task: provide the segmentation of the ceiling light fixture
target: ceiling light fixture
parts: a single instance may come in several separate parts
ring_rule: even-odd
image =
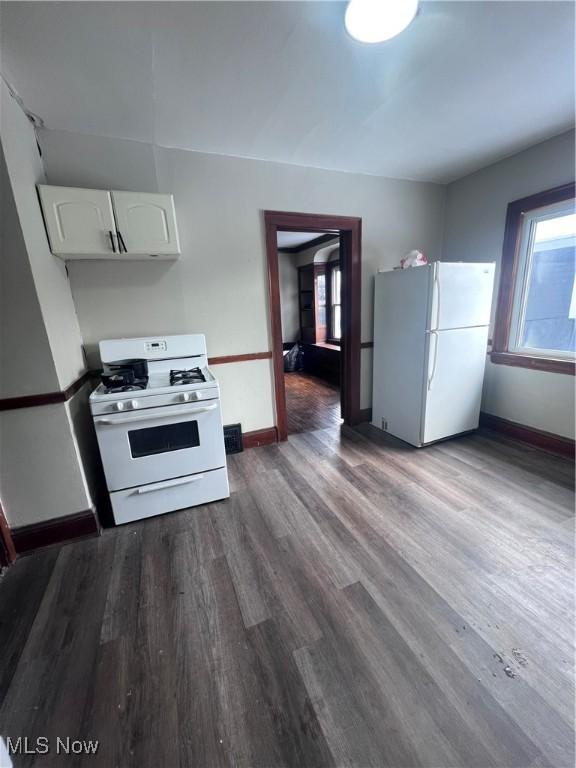
[[[390,39],[402,32],[413,20],[418,10],[418,0],[350,0],[345,15],[345,23],[348,33],[357,40],[367,43],[379,43]]]

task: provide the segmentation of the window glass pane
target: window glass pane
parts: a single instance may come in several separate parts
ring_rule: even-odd
[[[318,325],[323,326],[327,325],[326,324],[326,306],[325,305],[319,307],[318,318]]]
[[[527,272],[527,282],[524,293],[525,297],[519,334],[519,346],[543,350],[573,351],[575,347],[576,315],[575,271],[576,215],[570,214],[536,222]]]
[[[335,305],[340,303],[341,284],[341,273],[340,268],[335,268],[333,272],[333,294],[332,301]]]
[[[322,274],[317,276],[317,293],[318,302],[321,306],[326,303],[326,283],[325,276],[326,275]]]
[[[333,307],[333,339],[341,339],[341,306],[337,305]]]

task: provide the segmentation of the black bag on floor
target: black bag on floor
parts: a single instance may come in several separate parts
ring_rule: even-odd
[[[284,372],[294,372],[303,370],[303,351],[300,345],[297,342],[284,356]]]

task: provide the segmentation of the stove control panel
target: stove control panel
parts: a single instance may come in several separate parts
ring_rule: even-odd
[[[206,386],[202,389],[189,391],[170,391],[160,388],[158,394],[153,395],[150,390],[144,390],[140,393],[128,392],[98,396],[97,390],[91,395],[90,404],[90,410],[94,416],[117,413],[117,414],[152,408],[165,407],[192,406],[193,404],[200,405],[219,399],[219,390],[217,386]]]
[[[127,410],[132,410],[137,409],[139,405],[137,400],[127,400],[123,401],[119,401],[114,405],[114,410],[121,412]]]
[[[203,399],[203,393],[200,391],[195,391],[191,392],[186,392],[180,393],[178,398],[179,402],[184,402],[182,403],[190,402],[194,402]]]
[[[146,352],[163,352],[167,351],[167,342],[164,340],[156,340],[152,341],[146,341],[144,345]]]

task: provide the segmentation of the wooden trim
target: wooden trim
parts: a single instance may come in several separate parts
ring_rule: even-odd
[[[268,445],[278,442],[278,431],[276,427],[270,427],[265,429],[248,432],[243,434],[243,447],[246,449]]]
[[[332,320],[333,310],[334,306],[339,306],[342,313],[342,296],[341,294],[339,303],[333,301],[332,291],[333,273],[335,269],[341,270],[340,259],[326,263],[326,268],[325,272],[326,276],[326,331],[325,340],[330,344],[340,346],[341,342],[340,339],[336,339],[333,333]]]
[[[279,267],[277,247],[277,234],[278,228],[277,219],[272,212],[265,212],[265,231],[268,272],[269,301],[272,345],[274,386],[276,417],[276,425],[279,440],[287,440],[287,414],[284,381],[284,365],[282,343],[281,307],[279,277]]]
[[[336,234],[323,234],[318,237],[300,245],[278,249],[279,252],[289,254],[297,254],[314,247],[318,247],[324,244],[326,244],[336,239],[338,235]]]
[[[362,409],[360,412],[360,416],[361,422],[371,422],[372,418],[372,408],[365,408],[367,409]]]
[[[361,254],[362,220],[359,218],[345,229],[343,224],[341,234],[340,258],[342,274],[342,336],[341,340],[342,356],[342,375],[341,379],[342,401],[342,416],[346,424],[353,426],[360,423],[360,406],[361,336]]]
[[[49,545],[100,534],[100,527],[94,510],[90,509],[76,514],[13,528],[12,533],[15,548],[18,554],[23,554]]]
[[[336,352],[340,353],[341,350],[339,342],[337,343],[327,341],[325,342],[317,342],[306,346],[312,346],[330,350]]]
[[[374,346],[374,342],[372,341],[367,341],[365,342],[361,342],[361,349],[373,348]]]
[[[574,375],[576,374],[576,365],[573,361],[529,356],[516,353],[492,351],[490,354],[490,359],[492,363],[543,371]]]
[[[346,424],[354,425],[360,422],[360,335],[361,299],[361,242],[362,218],[354,217],[272,211],[264,211],[264,217],[269,290],[269,299],[277,428],[279,440],[287,440],[287,419],[283,364],[277,238],[277,231],[305,231],[332,232],[340,235],[340,259],[343,283],[342,312],[342,328],[341,387],[342,415]]]
[[[207,358],[210,365],[218,365],[223,364],[243,362],[255,360],[272,359],[272,353],[270,350],[269,352],[251,353]]]
[[[574,198],[576,194],[576,184],[572,182],[512,202],[508,204],[500,270],[500,280],[495,319],[495,325],[491,358],[492,363],[531,368],[545,371],[575,375],[576,364],[572,361],[535,357],[509,350],[509,341],[512,319],[515,283],[518,272],[522,231],[523,216],[530,211]]]
[[[540,449],[574,460],[575,454],[575,444],[574,440],[530,427],[481,411],[480,418],[480,426],[506,435],[512,438],[529,444]]]
[[[10,529],[2,507],[0,504],[0,567],[4,567],[10,565],[16,559],[17,555]]]
[[[94,371],[86,371],[65,390],[61,391],[7,398],[0,399],[0,411],[11,410],[63,403],[71,399],[78,390],[94,375]]]

